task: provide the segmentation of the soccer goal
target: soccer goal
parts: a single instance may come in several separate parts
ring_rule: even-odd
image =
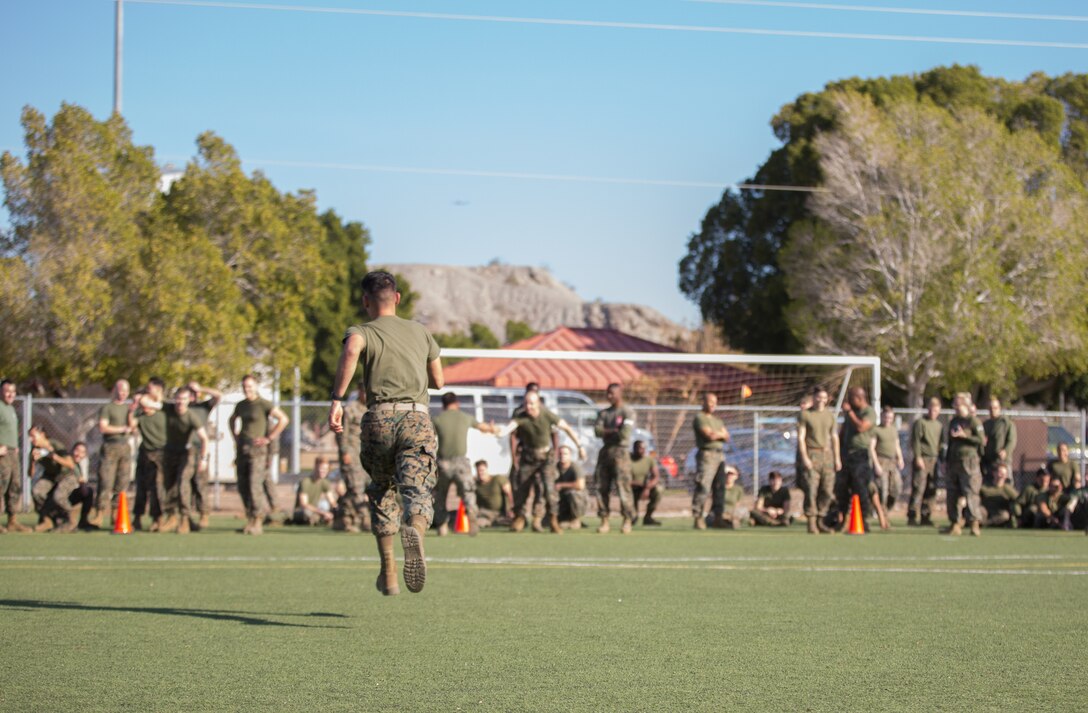
[[[608,330],[568,330],[581,340],[563,348],[517,349],[444,349],[446,385],[442,392],[456,392],[463,408],[482,421],[506,422],[530,381],[540,385],[545,404],[575,428],[588,447],[587,469],[591,472],[600,444],[592,432],[597,411],[605,405],[605,392],[610,382],[623,385],[626,403],[636,412],[635,439],[644,441],[669,475],[669,486],[684,487],[693,476],[695,444],[692,421],[700,409],[703,392],[713,392],[718,398],[717,412],[730,430],[732,438],[726,449],[726,459],[740,469],[742,483],[754,493],[772,470],[782,473],[788,485],[795,483],[796,423],[801,399],[817,385],[825,387],[831,396],[831,407],[837,410],[850,386],[863,386],[876,407],[880,401],[880,361],[878,357],[705,354],[680,353],[655,344],[657,351],[605,351],[607,340],[593,341]],[[441,396],[437,393],[432,398],[434,406]]]

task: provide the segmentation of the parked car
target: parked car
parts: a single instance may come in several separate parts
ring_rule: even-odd
[[[783,474],[785,484],[793,488],[795,481],[796,445],[796,420],[788,418],[770,418],[760,422],[758,459],[759,479],[760,484],[766,483],[768,473],[775,470]],[[739,481],[746,489],[750,489],[757,456],[754,446],[755,433],[753,428],[730,428],[731,440],[724,445],[725,462],[736,466],[740,473]],[[685,476],[692,479],[696,474],[696,459],[697,449],[693,448],[686,454],[684,470]]]

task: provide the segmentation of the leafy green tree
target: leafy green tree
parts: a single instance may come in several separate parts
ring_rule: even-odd
[[[538,333],[524,321],[516,320],[507,320],[505,327],[505,344],[509,344],[533,337]]]
[[[1011,131],[1006,124],[976,108],[960,108],[954,114],[925,101],[890,102],[880,107],[866,95],[845,91],[830,95],[836,127],[814,138],[824,189],[809,198],[810,220],[795,222],[780,259],[792,300],[788,313],[791,326],[810,350],[825,353],[874,353],[882,357],[885,376],[908,394],[909,405],[919,407],[931,381],[948,390],[966,390],[983,383],[1002,393],[1013,389],[1017,374],[1039,377],[1085,367],[1088,360],[1088,314],[1081,291],[1088,272],[1088,191],[1061,159],[1060,146],[1041,131]]]
[[[1054,79],[1037,74],[1020,83],[985,77],[976,67],[940,67],[918,75],[867,79],[852,78],[829,84],[822,92],[806,93],[782,108],[770,122],[774,133],[781,144],[747,182],[757,184],[818,187],[823,180],[815,138],[834,128],[837,116],[833,97],[846,90],[867,96],[878,109],[907,102],[927,103],[951,113],[970,108],[996,119],[1015,132],[1035,132],[1047,144],[1061,151],[1062,160],[1084,180],[1088,180],[1088,75],[1067,75]],[[679,287],[699,307],[705,320],[718,326],[732,349],[769,353],[802,351],[806,346],[789,327],[786,314],[791,303],[779,257],[796,223],[811,219],[807,193],[798,191],[726,191],[719,202],[708,210],[697,233],[690,236],[686,254],[679,264]]]

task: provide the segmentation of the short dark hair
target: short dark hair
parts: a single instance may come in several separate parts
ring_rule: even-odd
[[[613,391],[613,390],[622,388],[622,384],[615,382],[608,384],[606,391],[609,392]]]
[[[373,297],[379,297],[384,296],[386,292],[391,295],[397,293],[397,285],[395,277],[387,271],[370,271],[363,279],[361,285],[364,294]]]
[[[323,456],[317,456],[314,460],[314,469],[316,469],[318,465],[323,464],[329,465],[329,459]]]
[[[443,394],[441,399],[443,407],[446,408],[457,402],[458,398],[456,394],[452,392],[448,392]]]
[[[812,388],[811,393],[814,397],[815,396],[821,393],[829,393],[827,388],[822,385],[817,385]]]
[[[243,385],[246,380],[252,380],[257,383],[257,381],[256,377],[252,374],[251,373],[247,373],[242,377],[241,382]]]
[[[164,380],[156,376],[152,376],[148,381],[149,385],[157,386],[165,389],[165,384]]]
[[[1036,470],[1035,477],[1044,476],[1050,476],[1049,470],[1045,467],[1041,467]]]
[[[633,449],[639,445],[645,445],[645,442],[642,440],[637,440],[633,441],[632,446]]]
[[[82,446],[85,448],[87,447],[85,442],[81,440],[74,443],[72,445],[70,450],[74,451],[76,447]]]
[[[527,383],[525,387],[525,392],[528,393],[534,391],[540,391],[540,386],[538,382],[533,381]]]
[[[769,472],[768,477],[770,479],[777,478],[782,479],[783,477],[782,473],[778,471],[774,470]]]
[[[15,385],[14,384],[14,383],[11,379],[7,378],[2,379],[4,380],[0,380],[0,388],[9,384]]]
[[[480,459],[482,460],[478,460],[474,463],[474,467],[478,468],[478,467],[482,465],[487,466],[488,464],[486,460]]]

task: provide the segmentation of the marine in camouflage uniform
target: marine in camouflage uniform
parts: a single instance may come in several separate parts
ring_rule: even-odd
[[[33,457],[42,470],[41,476],[32,486],[31,493],[35,508],[39,516],[39,522],[34,531],[41,532],[53,530],[60,532],[72,532],[75,528],[76,524],[71,515],[72,506],[70,500],[71,494],[80,487],[79,478],[74,461],[69,452],[60,441],[48,438],[41,428],[33,427],[30,431],[30,441],[34,450]]]
[[[1007,483],[1008,466],[1002,462],[998,462],[994,470],[994,480],[992,485],[983,485],[980,489],[980,501],[983,513],[983,526],[988,527],[1015,527],[1020,514],[1019,496],[1014,487]]]
[[[1012,474],[1012,460],[1017,442],[1017,431],[1015,423],[1010,417],[1002,413],[1002,405],[1000,399],[992,396],[989,406],[990,418],[983,423],[985,442],[982,459],[982,467],[984,478],[991,482],[994,477],[994,471],[999,464],[1004,463],[1008,468],[1008,473]]]
[[[142,515],[148,511],[153,521],[150,527],[151,532],[157,532],[163,523],[163,507],[165,503],[163,449],[166,442],[166,414],[161,410],[141,405],[142,398],[133,403],[134,408],[129,415],[129,425],[135,427],[140,436],[140,443],[137,454],[136,487],[132,513],[132,524],[135,530],[142,530]],[[149,381],[145,391],[153,401],[161,401],[163,385],[160,379],[154,378]]]
[[[247,523],[243,530],[244,534],[262,534],[265,517],[273,508],[269,497],[268,476],[269,460],[273,444],[289,423],[289,419],[281,409],[259,395],[256,378],[247,374],[242,380],[244,399],[237,404],[229,419],[229,429],[236,443],[236,467],[238,491],[246,511]],[[269,418],[275,420],[275,425],[270,428]]]
[[[190,459],[197,458],[202,461],[206,454],[208,438],[199,418],[190,408],[191,391],[185,386],[174,393],[174,402],[162,404],[162,409],[166,415],[166,440],[163,450],[163,484],[165,495],[163,507],[165,518],[159,529],[160,533],[176,531],[182,535],[191,531],[191,499],[182,497],[184,476]],[[195,435],[199,438],[200,446],[194,450],[190,450],[190,438]]]
[[[1057,447],[1057,458],[1048,462],[1047,469],[1051,476],[1052,480],[1056,479],[1061,482],[1064,490],[1068,490],[1072,487],[1075,476],[1079,476],[1079,469],[1078,465],[1070,460],[1069,448],[1066,443],[1060,443]]]
[[[739,472],[735,466],[725,464],[714,479],[712,483],[714,501],[721,504],[712,509],[712,513],[706,517],[709,522],[703,523],[715,528],[737,529],[748,516],[748,510],[741,505],[745,494],[744,489],[738,482]]]
[[[932,525],[932,515],[935,505],[937,486],[937,468],[941,452],[942,433],[943,427],[938,419],[941,407],[941,401],[935,397],[930,399],[926,415],[912,423],[911,435],[912,471],[911,492],[908,510],[908,526],[921,525]]]
[[[583,526],[581,518],[585,516],[588,504],[585,476],[579,464],[573,461],[571,450],[569,446],[565,445],[559,448],[558,475],[556,483],[556,488],[559,498],[559,509],[558,518],[561,527],[572,529],[579,529]]]
[[[871,430],[877,423],[877,414],[868,402],[865,390],[860,387],[853,387],[849,390],[847,400],[843,405],[844,422],[840,439],[845,450],[843,478],[838,485],[838,508],[844,524],[854,494],[859,497],[862,514],[865,521],[870,518],[872,510],[870,486],[873,481],[873,471],[870,452]]]
[[[363,306],[372,321],[348,328],[337,367],[329,416],[329,427],[338,434],[344,430],[342,400],[360,362],[362,367],[362,385],[368,409],[362,420],[360,461],[372,480],[366,490],[381,566],[375,587],[384,595],[399,594],[393,538],[399,530],[404,553],[404,581],[410,592],[421,592],[426,580],[424,536],[432,521],[437,447],[437,440],[429,412],[428,386],[441,389],[443,381],[439,346],[422,325],[395,316],[401,297],[394,277],[385,271],[369,272],[362,282]],[[397,499],[398,493],[403,501],[403,509]]]
[[[721,419],[713,415],[717,405],[717,395],[711,391],[703,394],[703,403],[701,412],[694,417],[693,424],[694,436],[697,449],[695,479],[692,502],[693,521],[695,529],[706,529],[704,515],[708,498],[717,478],[724,482],[724,471],[723,444],[729,441],[729,433]],[[712,514],[714,521],[720,520],[723,513],[715,510]]]
[[[467,455],[468,432],[471,428],[494,434],[498,430],[491,424],[482,424],[473,416],[461,410],[456,393],[448,392],[442,396],[443,412],[432,420],[438,440],[437,483],[435,494],[435,521],[440,537],[448,534],[451,514],[446,507],[450,486],[456,486],[458,496],[464,504],[469,524],[469,534],[475,536],[477,532],[476,480]]]
[[[88,517],[88,522],[97,527],[105,518],[108,523],[116,512],[119,494],[127,490],[131,479],[132,467],[132,450],[128,434],[133,432],[128,420],[129,408],[127,401],[131,390],[128,380],[120,379],[114,385],[111,402],[102,407],[99,412],[98,429],[103,438],[97,470],[98,489],[96,502]]]
[[[984,431],[981,422],[971,414],[971,403],[969,394],[962,393],[957,395],[954,402],[955,414],[949,424],[947,432],[948,443],[947,452],[947,507],[950,524],[946,531],[954,536],[962,533],[959,498],[966,498],[967,522],[971,529],[971,534],[977,536],[981,534],[981,514],[980,493],[982,478],[980,466],[980,453],[984,438]]]
[[[905,464],[899,442],[899,432],[894,423],[895,417],[894,410],[890,407],[885,407],[882,412],[880,424],[872,429],[873,438],[870,444],[873,450],[872,461],[878,466],[875,470],[877,492],[882,509],[886,511],[893,508],[900,495],[902,487],[901,471]]]
[[[804,475],[799,484],[803,492],[803,506],[807,521],[809,533],[830,532],[824,523],[834,498],[836,472],[842,469],[839,441],[834,413],[828,408],[829,394],[825,388],[816,386],[813,390],[810,407],[802,410],[798,422],[798,455]]]
[[[635,425],[635,413],[623,403],[623,388],[616,383],[608,385],[607,396],[610,406],[598,413],[594,428],[595,435],[603,440],[603,446],[599,454],[596,469],[598,512],[601,522],[598,533],[609,532],[610,500],[611,489],[615,486],[620,502],[620,508],[623,519],[621,530],[623,534],[630,533],[636,514],[631,486],[632,481],[630,449],[630,437]]]
[[[14,382],[6,379],[0,382],[0,506],[7,515],[6,525],[0,527],[0,532],[23,532],[29,529],[17,521],[17,514],[22,510],[22,484],[21,463],[19,451],[19,428],[17,415],[13,405],[16,397],[16,388]]]
[[[633,505],[637,519],[639,503],[644,495],[647,502],[643,524],[649,526],[661,525],[660,521],[653,518],[653,514],[660,502],[664,488],[661,481],[660,467],[655,458],[648,454],[646,445],[642,440],[633,442],[630,457],[631,466]]]
[[[371,526],[369,509],[366,502],[365,491],[370,479],[360,460],[362,420],[366,412],[365,394],[360,387],[357,399],[350,400],[344,405],[343,422],[343,430],[336,434],[338,453],[340,478],[344,485],[345,492],[339,499],[333,528],[352,532],[369,531]]]
[[[195,525],[198,530],[208,527],[211,501],[208,496],[209,484],[207,461],[191,455],[200,447],[200,438],[195,432],[189,440],[189,449],[191,456],[187,461],[180,483],[180,499],[187,503],[191,503],[190,512],[198,516],[198,520]],[[212,388],[200,385],[194,381],[187,384],[192,400],[188,408],[207,434],[211,411],[218,405],[222,398],[222,393]],[[199,402],[200,395],[207,395],[209,398]]]

